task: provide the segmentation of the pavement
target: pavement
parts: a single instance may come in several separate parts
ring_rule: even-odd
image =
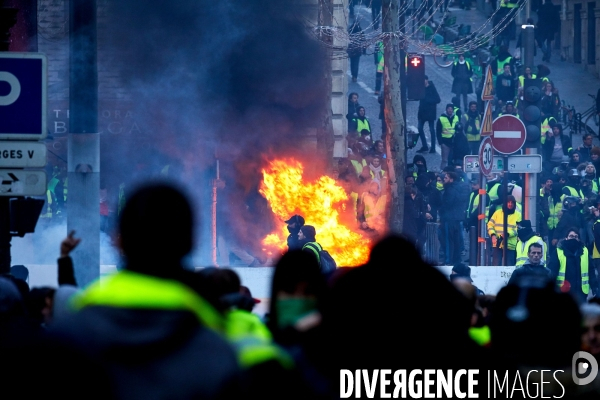
[[[549,77],[558,89],[560,98],[568,104],[573,105],[577,111],[584,111],[592,105],[592,100],[587,94],[596,94],[600,86],[600,79],[583,69],[581,65],[560,61],[560,54],[559,50],[554,50],[551,62],[543,64],[548,66],[551,72]],[[380,106],[374,93],[375,81],[375,66],[373,54],[374,49],[371,45],[367,50],[367,54],[361,57],[359,68],[358,82],[354,83],[349,77],[348,92],[355,92],[359,94],[359,103],[365,107],[367,116],[371,122],[374,140],[381,138],[381,121],[379,117]],[[428,55],[426,59],[426,73],[431,81],[434,82],[442,100],[437,111],[440,116],[446,103],[450,103],[453,96],[451,92],[452,81],[451,68],[443,68],[434,63],[433,57]],[[450,12],[457,17],[456,24],[462,24],[471,25],[472,31],[483,25],[488,18],[485,14],[475,9],[467,10],[450,7]],[[413,126],[416,132],[417,122],[418,101],[408,101],[407,106],[407,127]],[[439,145],[436,154],[422,153],[426,159],[430,171],[438,171],[441,160]],[[364,29],[371,20],[371,10],[363,6],[356,6],[355,11],[360,17]],[[407,162],[412,162],[414,156],[421,145],[420,141],[414,149],[409,149]],[[581,145],[581,135],[573,135],[573,143],[574,147]],[[542,52],[537,48],[537,55],[534,60],[535,65],[541,64]],[[430,144],[430,135],[427,124],[424,131]],[[439,11],[434,17],[436,21],[441,21],[442,15]],[[514,50],[517,41],[511,41],[511,54]],[[596,137],[593,144],[600,146],[600,141]],[[475,100],[475,95],[470,95],[469,100]],[[593,127],[596,131],[599,127]]]

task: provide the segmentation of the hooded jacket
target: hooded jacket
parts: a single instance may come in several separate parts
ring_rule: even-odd
[[[73,303],[78,312],[57,324],[54,333],[57,339],[73,347],[106,365],[110,379],[118,398],[126,399],[193,398],[207,399],[230,395],[239,395],[237,382],[239,375],[238,361],[232,348],[216,331],[223,328],[221,318],[212,307],[187,286],[180,282],[124,270],[103,280],[103,284],[93,284],[75,298]]]
[[[550,160],[554,149],[554,144],[556,139],[557,138],[553,135],[547,137],[542,147],[543,159],[546,160]],[[569,155],[569,151],[572,147],[571,141],[569,137],[561,133],[558,137],[562,142],[562,146],[563,154],[567,156]]]

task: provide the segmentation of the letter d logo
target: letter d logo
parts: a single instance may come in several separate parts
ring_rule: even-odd
[[[10,86],[10,92],[6,95],[0,97],[0,106],[6,106],[11,104],[15,102],[19,97],[21,93],[21,86],[19,81],[17,77],[11,73],[6,71],[0,71],[0,81],[6,81]]]
[[[583,351],[579,351],[574,354],[572,358],[572,376],[575,384],[580,385],[586,385],[592,382],[596,377],[598,373],[598,364],[595,358],[589,353]],[[590,371],[588,376],[584,378],[579,378],[580,375],[584,375],[589,369]],[[579,359],[583,359],[587,361],[578,365],[577,361],[580,360]]]

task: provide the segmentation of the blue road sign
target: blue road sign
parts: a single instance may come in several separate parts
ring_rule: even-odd
[[[45,54],[35,53],[0,52],[0,139],[27,140],[38,140],[45,139],[47,135],[46,119],[47,95],[47,62]]]

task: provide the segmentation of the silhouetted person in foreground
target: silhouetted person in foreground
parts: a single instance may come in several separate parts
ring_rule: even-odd
[[[63,346],[74,349],[104,367],[114,393],[113,398],[128,399],[173,398],[188,399],[195,398],[210,399],[237,395],[239,370],[237,359],[231,347],[216,331],[222,330],[222,321],[217,311],[192,289],[195,274],[184,270],[182,260],[192,249],[194,216],[187,198],[176,188],[162,184],[153,184],[141,188],[130,196],[121,215],[119,226],[120,236],[119,244],[126,259],[125,269],[94,283],[75,297],[73,303],[76,313],[57,326],[56,337]],[[85,365],[71,366],[65,372],[73,368],[85,369]],[[170,211],[161,214],[160,209]]]

